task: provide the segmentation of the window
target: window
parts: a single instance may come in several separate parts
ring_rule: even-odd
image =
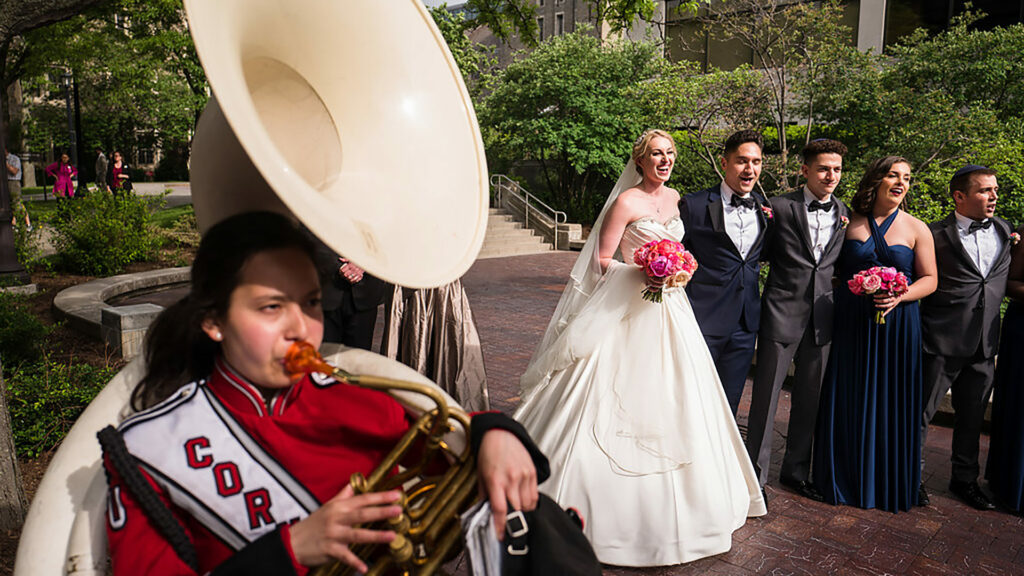
[[[544,17],[537,17],[538,40],[543,42],[544,38]]]
[[[539,0],[538,4],[540,7],[544,7],[545,5],[545,0]]]
[[[137,155],[136,165],[149,165],[154,163],[154,150],[151,148],[143,148],[138,150]]]
[[[565,33],[564,26],[564,13],[558,12],[555,16],[555,24],[554,35],[561,35]]]

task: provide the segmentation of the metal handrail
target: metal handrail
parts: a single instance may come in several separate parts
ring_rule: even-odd
[[[495,207],[504,207],[504,197],[505,193],[517,198],[523,202],[525,218],[525,227],[529,229],[529,221],[531,210],[548,217],[553,223],[553,241],[554,249],[558,251],[558,237],[559,225],[567,223],[567,216],[565,212],[554,209],[527,191],[516,181],[503,174],[495,174],[490,177],[490,182],[493,191]],[[532,205],[531,202],[538,204],[539,208]],[[545,209],[550,216],[544,213]]]

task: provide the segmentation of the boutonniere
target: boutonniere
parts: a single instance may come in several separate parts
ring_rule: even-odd
[[[840,216],[840,228],[845,230],[848,226],[850,221],[848,217],[844,216]]]
[[[772,220],[774,216],[773,210],[770,206],[766,204],[762,204],[760,207],[762,212],[764,216],[767,220]]]
[[[1016,232],[1012,232],[1009,237],[1012,246],[1013,245],[1017,245],[1021,240],[1021,235]]]

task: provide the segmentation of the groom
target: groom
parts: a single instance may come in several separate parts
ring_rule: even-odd
[[[758,282],[761,251],[771,212],[764,197],[754,191],[762,168],[763,137],[756,131],[744,130],[732,134],[726,141],[721,163],[723,182],[711,188],[684,196],[679,203],[680,216],[685,227],[684,245],[695,256],[699,266],[686,288],[696,318],[710,351],[734,416],[737,411],[748,371],[752,360],[760,313]]]
[[[923,332],[923,366],[922,473],[924,466],[923,447],[928,426],[946,392],[951,388],[954,417],[952,448],[952,471],[949,488],[959,498],[976,509],[989,510],[995,507],[978,485],[980,434],[993,382],[995,358],[998,347],[1001,303],[1003,299],[1009,270],[1012,229],[1006,221],[994,215],[998,194],[996,172],[983,166],[968,165],[955,172],[949,187],[956,209],[947,218],[929,225],[935,241],[935,255],[938,268],[938,288],[922,302],[921,317]],[[922,482],[919,492],[919,503],[927,505],[928,497]]]
[[[818,139],[809,143],[802,151],[803,163],[801,170],[807,184],[793,192],[772,199],[774,218],[771,237],[764,252],[770,268],[762,300],[762,311],[757,351],[757,360],[748,425],[747,448],[762,486],[766,483],[770,465],[774,422],[781,388],[791,362],[795,359],[795,374],[791,397],[791,411],[780,483],[811,499],[823,502],[823,496],[808,482],[820,390],[831,344],[833,321],[833,275],[849,219],[849,209],[832,195],[840,180],[846,147],[836,140]]]

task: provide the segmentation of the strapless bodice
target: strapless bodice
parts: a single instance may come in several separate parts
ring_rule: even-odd
[[[838,264],[838,273],[841,279],[845,281],[849,279],[858,272],[874,266],[884,266],[893,267],[907,276],[908,280],[913,281],[914,263],[914,250],[906,246],[895,244],[889,245],[889,250],[892,256],[892,261],[884,261],[876,252],[874,238],[869,237],[866,241],[850,239],[845,241],[843,247]]]
[[[666,239],[681,241],[684,235],[685,230],[682,220],[677,216],[672,217],[663,223],[650,216],[645,216],[628,224],[625,229],[619,247],[624,261],[631,264],[633,251],[651,241]]]

